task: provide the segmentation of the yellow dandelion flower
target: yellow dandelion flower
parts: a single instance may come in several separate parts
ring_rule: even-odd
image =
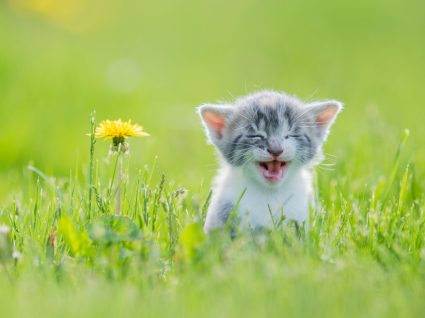
[[[129,145],[125,141],[126,138],[131,137],[142,137],[150,135],[143,130],[142,126],[136,124],[132,124],[130,120],[126,122],[120,119],[112,121],[110,120],[105,120],[101,122],[95,131],[95,138],[105,138],[112,139],[111,152],[113,153],[120,152],[124,153],[128,153]]]
[[[96,138],[125,138],[135,136],[141,137],[145,136],[149,136],[149,134],[143,131],[142,126],[136,124],[132,124],[130,120],[126,122],[119,119],[114,121],[106,120],[102,121],[96,129],[95,134]]]

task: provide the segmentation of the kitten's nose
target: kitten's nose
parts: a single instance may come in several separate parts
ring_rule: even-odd
[[[283,153],[283,149],[280,147],[269,147],[267,150],[272,156],[277,157]]]

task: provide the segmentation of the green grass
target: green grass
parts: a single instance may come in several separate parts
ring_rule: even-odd
[[[415,175],[410,168],[400,165],[399,153],[393,161],[393,169],[375,186],[365,187],[361,193],[346,193],[339,189],[338,180],[326,173],[319,176],[321,181],[330,185],[321,195],[322,206],[311,218],[309,232],[290,223],[263,234],[240,233],[233,241],[226,232],[206,237],[202,231],[202,221],[208,201],[208,189],[194,195],[177,187],[163,176],[159,184],[151,183],[153,168],[140,171],[135,179],[124,178],[122,216],[114,215],[114,194],[109,194],[113,162],[96,166],[95,191],[96,202],[90,216],[87,212],[88,185],[73,178],[57,179],[47,177],[36,169],[31,169],[24,178],[22,198],[1,209],[0,221],[9,225],[12,232],[0,237],[2,253],[1,289],[2,309],[10,316],[93,316],[140,315],[217,316],[281,316],[283,312],[290,316],[307,316],[319,312],[324,316],[421,316],[425,308],[423,303],[425,271],[424,262],[425,201],[422,194],[415,193]],[[14,249],[22,253],[22,258],[13,259],[10,252]]]
[[[205,317],[229,316],[422,317],[425,311],[425,163],[423,111],[425,73],[424,4],[420,1],[358,1],[353,3],[334,1],[229,1],[172,3],[163,1],[144,3],[108,1],[92,1],[77,10],[68,9],[54,18],[10,5],[17,0],[0,4],[0,223],[11,227],[8,236],[0,234],[0,306],[2,317],[67,316],[107,317],[135,315]],[[317,188],[321,209],[312,215],[309,233],[289,223],[261,236],[240,233],[234,241],[223,235],[205,236],[201,231],[215,167],[214,150],[207,145],[194,107],[202,103],[232,98],[263,87],[284,90],[307,100],[337,98],[346,104],[326,144],[327,164],[317,168]],[[90,114],[95,108],[97,119],[130,118],[143,125],[152,137],[131,141],[130,157],[124,160],[125,173],[121,217],[113,216],[115,207],[114,158],[107,159],[109,142],[97,141],[93,158],[90,162]],[[16,260],[11,256],[14,249],[23,255]],[[123,83],[130,85],[128,91],[121,91]],[[94,174],[90,182],[91,161]],[[409,139],[403,132],[410,129]]]

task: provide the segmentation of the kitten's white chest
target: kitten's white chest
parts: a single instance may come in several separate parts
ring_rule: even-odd
[[[214,213],[214,207],[217,202],[227,202],[236,206],[239,200],[237,208],[238,220],[241,226],[245,228],[256,228],[261,227],[272,228],[274,223],[279,222],[283,216],[287,219],[295,220],[301,222],[307,220],[309,212],[309,208],[312,203],[312,194],[311,177],[309,171],[300,171],[300,173],[294,176],[279,188],[268,188],[260,186],[250,179],[238,174],[231,170],[225,170],[217,181],[214,198],[212,203],[213,209],[209,212]],[[207,224],[217,219],[210,214],[210,220],[207,219]],[[210,224],[212,228],[215,225]]]
[[[255,187],[248,187],[240,202],[238,209],[238,215],[242,226],[266,227],[270,228],[281,220],[282,217],[300,222],[304,221],[308,218],[309,206],[310,189],[309,184],[299,183],[297,184],[290,184],[280,189],[265,189],[262,191]]]
[[[242,226],[247,227],[251,226],[262,227],[269,227],[273,226],[273,221],[278,222],[284,214],[284,210],[286,210],[286,206],[285,201],[290,198],[283,193],[274,193],[260,192],[255,189],[248,188],[240,202],[238,209],[237,208],[238,217]]]

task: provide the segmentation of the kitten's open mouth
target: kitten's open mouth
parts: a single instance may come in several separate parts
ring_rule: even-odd
[[[289,162],[280,161],[274,160],[275,161],[263,162],[257,162],[257,164],[264,178],[268,181],[273,183],[276,182],[280,181],[282,179],[289,164]]]

